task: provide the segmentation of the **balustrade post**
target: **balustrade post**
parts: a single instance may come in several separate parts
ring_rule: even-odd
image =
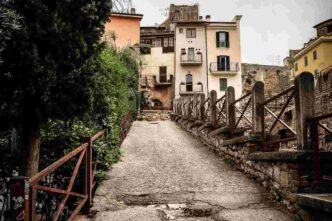
[[[193,98],[193,118],[196,119],[198,118],[198,113],[197,109],[198,101],[198,95],[195,91]]]
[[[235,91],[233,87],[231,86],[227,88],[226,93],[226,127],[230,130],[236,129],[235,128],[236,117],[235,114],[235,108],[233,103],[235,100]]]
[[[217,100],[217,92],[214,90],[213,90],[209,93],[210,111],[210,118],[209,120],[213,127],[215,127],[217,124],[217,108],[216,104]]]
[[[88,215],[89,213],[90,208],[92,204],[92,192],[93,180],[92,157],[92,150],[93,146],[91,137],[86,137],[88,138],[85,138],[88,145],[87,149],[86,150],[84,167],[84,179],[85,177],[84,184],[84,195],[86,195],[88,197],[86,202],[82,210],[85,215]]]
[[[314,76],[308,72],[304,72],[295,77],[295,104],[296,118],[297,144],[298,150],[307,150],[311,149],[308,139],[308,128],[307,119],[314,117],[315,113],[315,104],[314,81]]]
[[[206,94],[199,94],[199,98],[198,96],[199,100],[198,115],[199,121],[204,121],[204,111],[205,113],[204,109],[205,95]]]
[[[32,208],[31,203],[35,203],[30,201],[30,193],[29,178],[27,177],[13,177],[15,178],[11,178],[9,185],[10,191],[10,220],[17,220],[32,221],[34,216],[32,216],[31,211],[32,213],[31,208]]]
[[[252,120],[253,124],[252,131],[252,135],[256,137],[260,137],[260,140],[263,140],[265,135],[264,108],[263,104],[265,100],[264,89],[264,83],[259,81],[255,83],[252,89]]]

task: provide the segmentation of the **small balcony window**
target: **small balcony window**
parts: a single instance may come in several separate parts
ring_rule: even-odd
[[[186,91],[189,92],[193,91],[193,79],[191,74],[187,74],[186,77]]]
[[[228,56],[218,56],[217,59],[217,70],[220,71],[229,71],[230,69],[230,57]]]

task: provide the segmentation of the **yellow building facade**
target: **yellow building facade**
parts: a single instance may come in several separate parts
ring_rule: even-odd
[[[317,29],[317,38],[312,40],[307,43],[303,49],[294,56],[294,69],[295,75],[299,74],[306,71],[318,75],[323,71],[332,66],[332,19],[323,22],[313,27]]]
[[[324,36],[319,38],[312,43],[306,48],[297,54],[294,58],[295,59],[294,66],[295,75],[297,75],[305,71],[307,71],[313,73],[319,73],[325,69],[332,65],[332,36]]]

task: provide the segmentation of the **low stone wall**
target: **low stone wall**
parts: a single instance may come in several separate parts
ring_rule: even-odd
[[[184,119],[178,115],[173,118],[181,127],[206,144],[207,147],[213,151],[224,160],[228,162],[235,168],[243,172],[256,181],[268,191],[270,192],[274,199],[288,208],[288,210],[300,217],[302,220],[306,220],[305,211],[301,210],[297,205],[297,193],[306,192],[313,192],[311,186],[314,175],[312,152],[299,152],[295,151],[273,152],[257,152],[258,144],[247,135],[233,139],[226,140],[225,133],[219,132],[221,130],[212,129],[206,124],[201,123]],[[326,169],[332,169],[332,162],[328,161],[330,154],[327,158],[325,162],[323,158],[320,166]],[[327,189],[332,187],[321,187],[328,191],[332,191]]]

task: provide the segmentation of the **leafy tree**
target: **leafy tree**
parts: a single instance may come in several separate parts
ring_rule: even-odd
[[[104,26],[110,16],[112,1],[84,0],[76,1],[60,0],[54,1],[32,0],[13,0],[13,7],[21,19],[22,28],[12,34],[12,39],[8,41],[3,51],[3,62],[0,66],[0,115],[1,123],[12,122],[22,126],[22,140],[25,153],[26,176],[32,176],[38,172],[40,141],[40,129],[43,123],[47,122],[51,119],[56,120],[65,120],[84,115],[92,107],[92,81],[94,73],[87,67],[102,47],[100,39],[103,34]]]

